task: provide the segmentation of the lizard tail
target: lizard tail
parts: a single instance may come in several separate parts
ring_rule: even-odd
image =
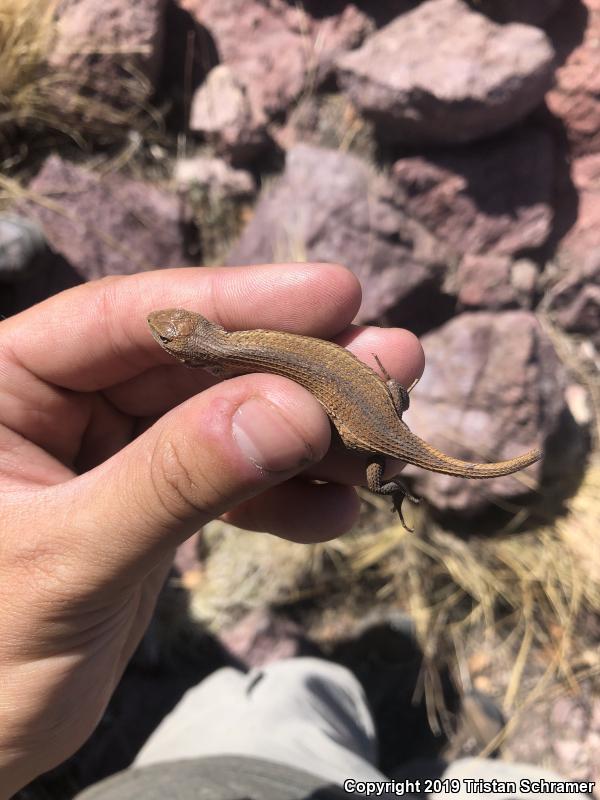
[[[443,453],[411,433],[411,446],[404,446],[402,454],[397,456],[406,462],[431,471],[454,476],[477,479],[493,478],[511,474],[525,468],[538,461],[542,456],[542,451],[538,449],[533,449],[517,457],[504,461],[489,463],[473,463],[454,458]]]

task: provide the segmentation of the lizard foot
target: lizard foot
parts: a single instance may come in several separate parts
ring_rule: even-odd
[[[401,523],[404,528],[410,532],[414,530],[407,525],[402,512],[402,503],[405,498],[416,504],[420,503],[420,498],[414,496],[396,476],[384,482],[383,475],[386,460],[382,457],[374,456],[369,461],[367,465],[367,483],[369,490],[378,495],[390,495],[393,503],[393,508],[398,514]]]
[[[420,498],[417,497],[408,492],[404,486],[399,482],[394,481],[393,484],[395,488],[389,492],[392,498],[393,508],[397,513],[403,528],[410,532],[414,532],[414,528],[410,527],[406,522],[402,510],[402,503],[405,498],[416,504],[420,504]],[[391,485],[392,481],[385,485]]]

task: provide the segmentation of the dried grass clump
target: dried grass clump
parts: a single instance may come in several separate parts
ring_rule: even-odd
[[[53,70],[49,64],[50,55],[60,42],[56,14],[57,0],[2,0],[0,11],[0,135],[7,142],[14,136],[15,130],[37,134],[49,131],[63,133],[81,145],[88,139],[106,141],[122,138],[128,130],[157,122],[157,114],[144,105],[144,99],[148,94],[148,87],[143,76],[133,73],[123,85],[130,102],[120,107],[94,92],[93,88],[85,85],[81,74]],[[102,49],[89,42],[85,48],[85,55],[101,54]]]
[[[421,535],[410,535],[396,525],[380,533],[372,541],[358,542],[349,556],[358,581],[362,572],[375,567],[381,571],[384,581],[380,595],[390,597],[409,611],[414,620],[427,667],[434,670],[445,663],[457,666],[473,636],[480,645],[492,642],[499,659],[510,667],[505,678],[503,706],[507,712],[522,704],[529,688],[523,678],[532,664],[545,671],[544,686],[561,679],[574,686],[579,677],[600,671],[600,656],[591,657],[593,653],[584,621],[586,616],[600,613],[600,553],[597,546],[598,520],[600,516],[600,462],[590,466],[583,484],[571,503],[567,514],[552,524],[526,532],[464,540],[431,524],[424,523]]]

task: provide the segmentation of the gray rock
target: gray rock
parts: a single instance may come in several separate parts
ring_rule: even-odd
[[[464,143],[490,136],[515,124],[541,103],[552,81],[554,53],[551,43],[540,29],[519,24],[499,25],[471,9],[461,0],[428,0],[370,36],[359,49],[342,54],[336,61],[340,84],[361,111],[375,120],[382,138],[390,142],[422,144],[427,143]]]
[[[284,174],[264,192],[256,207],[254,216],[226,261],[230,264],[247,264],[278,261],[310,260],[343,263],[357,275],[363,287],[363,302],[359,316],[362,321],[377,319],[388,309],[395,308],[409,314],[414,293],[431,288],[433,296],[441,285],[449,254],[430,233],[396,204],[394,187],[382,176],[378,176],[360,159],[342,152],[303,145],[299,145],[289,150]]]
[[[42,229],[33,221],[15,214],[1,214],[0,219],[0,283],[13,283],[25,280],[38,274],[49,262],[46,242]]]
[[[558,430],[561,415],[566,407],[564,396],[565,374],[552,345],[532,313],[524,311],[509,311],[500,313],[486,312],[463,313],[435,331],[426,335],[422,341],[426,355],[426,368],[422,379],[412,393],[411,407],[406,416],[407,423],[412,430],[434,446],[451,455],[470,461],[492,461],[508,459],[542,444]],[[414,478],[416,490],[438,509],[473,513],[481,511],[494,499],[511,499],[528,493],[540,480],[543,465],[538,462],[522,473],[486,481],[466,480],[407,467],[407,474]]]

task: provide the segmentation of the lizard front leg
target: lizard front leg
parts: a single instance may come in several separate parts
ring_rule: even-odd
[[[372,455],[369,459],[367,463],[366,473],[367,477],[367,485],[370,491],[379,495],[391,495],[394,509],[397,511],[402,525],[405,529],[411,532],[413,531],[406,523],[402,511],[402,503],[405,497],[416,504],[420,503],[420,499],[411,494],[396,475],[384,483],[385,456]]]

